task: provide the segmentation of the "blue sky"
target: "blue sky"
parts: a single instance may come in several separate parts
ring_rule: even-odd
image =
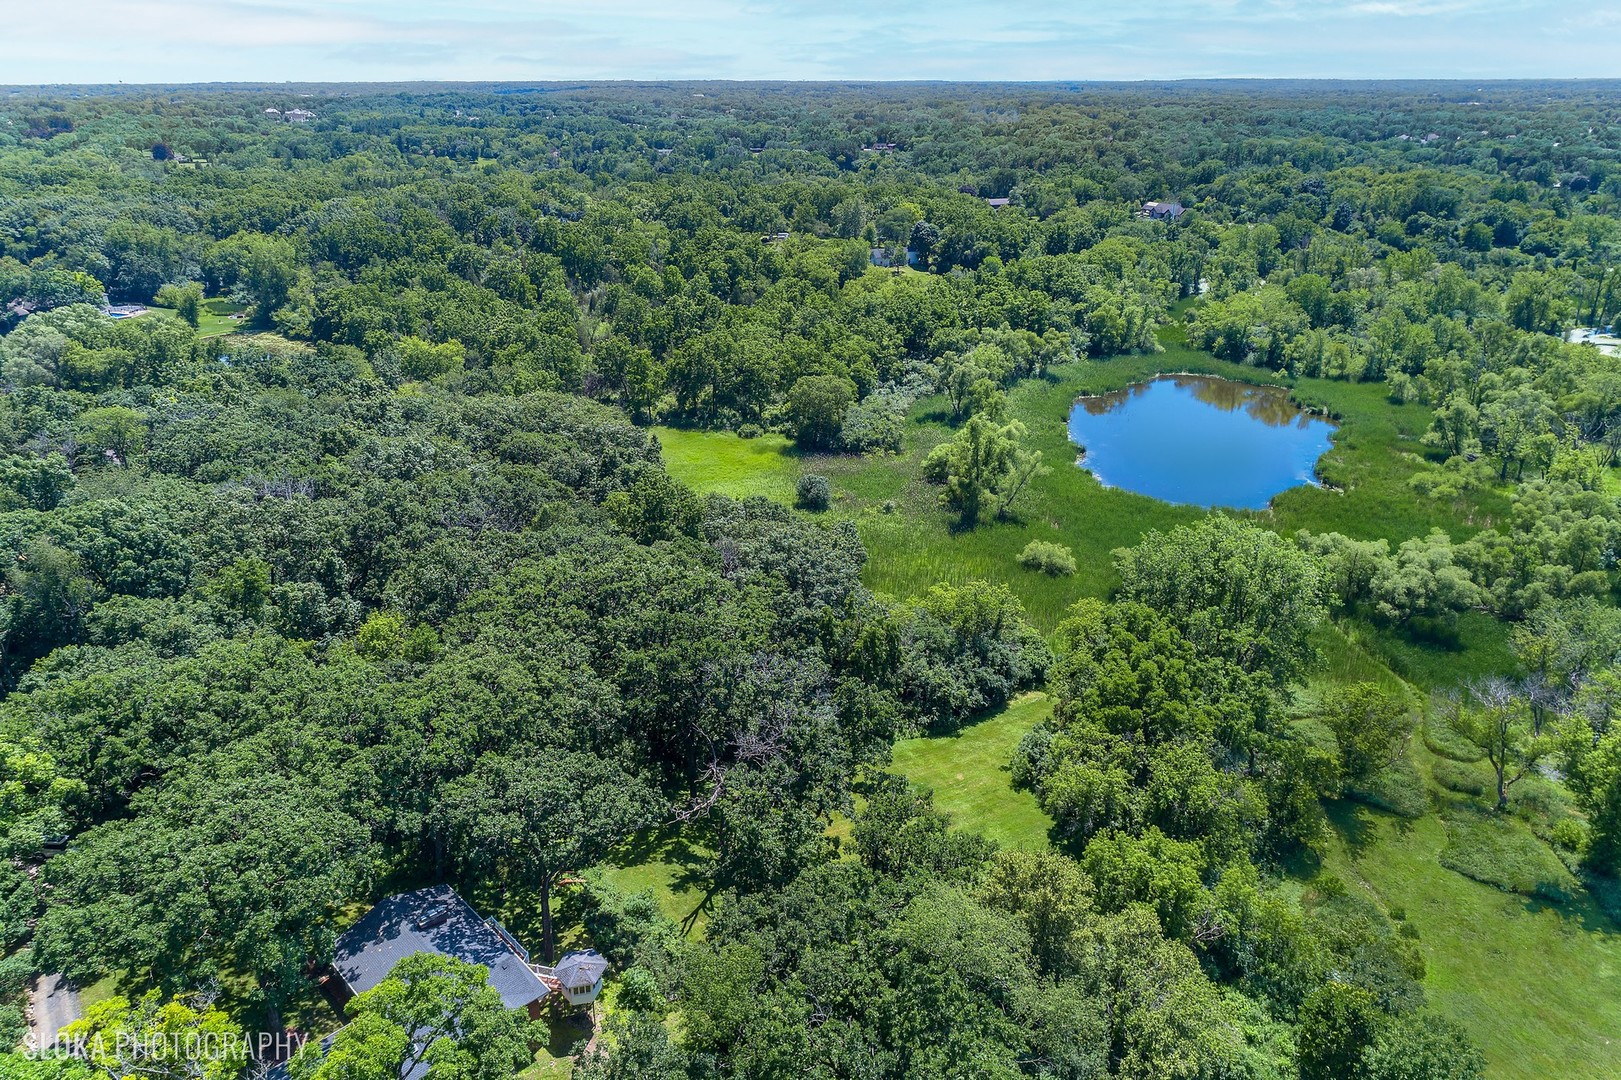
[[[1030,0],[1008,4],[959,0],[260,0],[0,0],[0,83],[309,80],[697,78],[1049,80],[1226,77],[1621,77],[1621,0],[1579,4],[1526,0]]]

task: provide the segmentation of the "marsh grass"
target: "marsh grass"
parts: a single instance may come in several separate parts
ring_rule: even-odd
[[[1358,785],[1347,788],[1347,796],[1365,804],[1409,820],[1420,818],[1431,811],[1431,802],[1426,785],[1409,758],[1404,758]]]
[[[923,457],[954,434],[941,398],[927,398],[914,405],[899,454],[799,456],[779,435],[743,440],[732,434],[657,428],[671,472],[698,490],[769,497],[792,504],[794,484],[803,472],[829,475],[835,492],[833,516],[855,522],[871,555],[863,577],[871,588],[895,596],[919,595],[936,583],[983,579],[1008,583],[1038,626],[1049,633],[1076,599],[1107,595],[1117,583],[1111,556],[1114,549],[1133,545],[1147,532],[1197,520],[1205,511],[1105,487],[1076,463],[1079,450],[1068,438],[1068,415],[1077,397],[1117,390],[1163,372],[1186,372],[1289,387],[1298,402],[1337,419],[1335,443],[1318,468],[1331,486],[1294,488],[1280,494],[1266,511],[1229,511],[1284,533],[1338,531],[1360,538],[1385,538],[1394,545],[1439,526],[1460,539],[1499,519],[1508,506],[1502,493],[1485,492],[1463,502],[1422,499],[1408,482],[1417,472],[1437,467],[1425,459],[1420,440],[1430,418],[1420,405],[1392,403],[1381,385],[1284,378],[1273,372],[1223,362],[1179,343],[1177,326],[1161,333],[1166,348],[1160,353],[1062,365],[1043,378],[1022,381],[1008,393],[1009,416],[1022,422],[1052,472],[1035,480],[1007,517],[968,530],[939,500],[939,489],[921,480]],[[1456,641],[1410,641],[1370,626],[1382,659],[1421,685],[1444,685],[1470,651],[1484,649],[1482,667],[1498,662],[1505,641],[1488,618],[1473,622],[1464,618]],[[1063,544],[1075,553],[1077,573],[1058,579],[1019,566],[1017,555],[1033,540]]]

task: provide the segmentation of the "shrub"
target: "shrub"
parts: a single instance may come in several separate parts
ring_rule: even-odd
[[[742,424],[737,430],[739,437],[745,440],[755,439],[759,437],[763,434],[763,430],[760,425],[751,422]]]
[[[1485,758],[1484,751],[1464,740],[1440,710],[1433,710],[1422,725],[1422,735],[1425,746],[1432,754],[1457,762],[1479,762]]]
[[[905,423],[905,411],[892,396],[874,395],[849,406],[845,413],[840,438],[844,449],[859,452],[897,452],[901,449]]]
[[[1438,858],[1442,865],[1472,879],[1509,892],[1559,901],[1567,899],[1576,887],[1575,879],[1549,848],[1540,841],[1522,824],[1509,817],[1461,810],[1445,821],[1447,841]]]
[[[1076,573],[1077,565],[1071,549],[1067,547],[1053,542],[1036,540],[1029,542],[1017,557],[1018,563],[1028,569],[1035,570],[1054,576],[1068,576]]]
[[[1409,760],[1405,758],[1363,780],[1347,785],[1346,794],[1356,800],[1408,819],[1418,819],[1430,810],[1429,800],[1424,784]]]
[[[1527,776],[1511,790],[1509,808],[1514,815],[1530,824],[1534,831],[1546,837],[1556,823],[1569,817],[1572,811],[1571,802],[1562,785],[1537,774]]]
[[[1441,758],[1433,763],[1432,774],[1437,784],[1453,792],[1478,797],[1484,796],[1493,786],[1486,773],[1476,766]]]
[[[1583,822],[1575,818],[1565,818],[1554,825],[1550,834],[1551,841],[1558,847],[1580,856],[1585,853],[1588,843],[1587,830]]]
[[[797,504],[804,509],[817,512],[825,511],[829,507],[831,500],[831,487],[829,479],[823,475],[810,474],[800,478],[797,485]]]
[[[632,966],[619,979],[618,1005],[640,1012],[651,1012],[662,1015],[667,1005],[657,979],[650,971],[640,966]]]

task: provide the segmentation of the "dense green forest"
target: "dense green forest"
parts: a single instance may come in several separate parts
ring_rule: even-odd
[[[155,1035],[285,1032],[314,1037],[290,1065],[292,1080],[395,1080],[431,1030],[429,1080],[794,1077],[1462,1079],[1621,1072],[1621,607],[1621,360],[1576,334],[1621,323],[1621,86],[1604,83],[1235,83],[1128,85],[672,84],[0,89],[0,1036],[0,1076],[42,1080],[248,1076],[256,1061],[153,1049]],[[1069,402],[1164,370],[1275,384],[1341,424],[1318,479],[1257,513],[1206,514],[1099,487],[1061,430]],[[320,988],[337,936],[383,895],[446,881],[545,955],[591,945],[611,960],[610,991],[590,1019],[503,1013],[480,971],[403,962],[382,994],[340,1015]],[[38,1053],[26,1019],[31,980],[58,973],[79,989],[95,1053]],[[997,795],[948,807],[956,781]]]

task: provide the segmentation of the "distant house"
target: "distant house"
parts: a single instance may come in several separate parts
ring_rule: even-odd
[[[1613,332],[1616,328],[1577,327],[1567,332],[1565,336],[1566,341],[1575,344],[1588,344],[1594,346],[1602,355],[1615,356],[1621,353],[1621,336]]]
[[[1185,213],[1185,209],[1178,201],[1150,201],[1143,204],[1138,216],[1154,220],[1176,221]]]
[[[593,949],[566,953],[554,968],[538,966],[534,969],[551,988],[561,993],[571,1006],[591,1005],[601,992],[608,961]]]
[[[789,239],[789,233],[784,231],[762,236],[762,242],[767,244],[780,243]]]
[[[553,990],[520,944],[495,921],[483,918],[449,886],[441,885],[387,897],[337,940],[332,968],[350,997],[378,986],[402,958],[424,952],[448,956],[489,969],[489,985],[497,991],[507,1009],[525,1009],[533,1019],[539,1017],[541,1003]]]
[[[312,112],[301,109],[293,109],[285,112],[284,117],[287,121],[295,123],[302,123],[314,120],[316,115]]]
[[[281,116],[281,110],[272,107],[271,108],[267,108],[263,111],[264,115],[271,116]]]
[[[1004,197],[997,198],[986,198],[985,201],[990,208],[995,209],[999,209],[1010,205],[1011,199]]]
[[[899,269],[903,265],[916,265],[918,261],[918,256],[916,252],[909,248],[903,252],[884,247],[871,247],[870,252],[870,263],[875,267]]]
[[[37,302],[25,299],[19,298],[11,301],[7,306],[7,310],[11,316],[20,319],[34,312],[37,308]]]

